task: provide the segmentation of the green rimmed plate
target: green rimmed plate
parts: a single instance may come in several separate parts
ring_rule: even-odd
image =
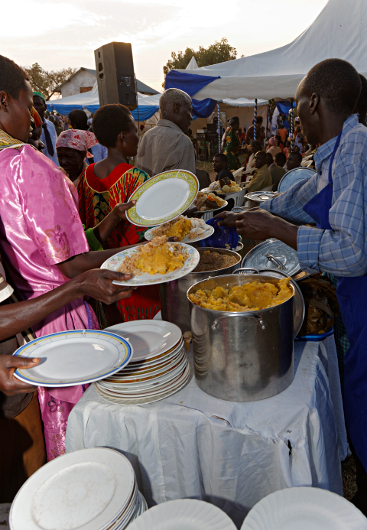
[[[145,182],[137,188],[129,198],[129,201],[133,200],[137,201],[135,206],[126,212],[126,216],[129,221],[136,226],[153,227],[173,219],[183,213],[192,204],[195,199],[199,189],[199,183],[195,175],[188,171],[182,170],[175,170],[171,171],[166,171],[155,176]]]

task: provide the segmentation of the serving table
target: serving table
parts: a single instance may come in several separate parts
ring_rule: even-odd
[[[66,441],[66,452],[89,447],[106,446],[121,450],[130,460],[137,475],[139,488],[150,506],[170,500],[189,497],[206,500],[218,506],[228,514],[239,528],[246,514],[260,499],[277,490],[295,486],[316,486],[342,495],[342,485],[340,461],[346,457],[347,446],[335,343],[332,335],[321,342],[295,342],[295,378],[290,387],[280,394],[269,399],[250,403],[226,402],[205,394],[196,384],[193,374],[187,386],[177,393],[159,402],[145,405],[116,405],[103,400],[92,385],[71,412],[68,422]],[[189,356],[192,367],[192,351]]]

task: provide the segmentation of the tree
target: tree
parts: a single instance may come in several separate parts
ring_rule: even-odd
[[[66,68],[55,71],[54,70],[48,71],[43,69],[38,63],[34,63],[31,67],[23,67],[23,69],[27,74],[30,80],[30,83],[34,91],[38,91],[44,94],[48,101],[57,91],[57,87],[65,81],[78,70],[75,68]]]
[[[186,48],[185,52],[180,51],[171,53],[171,58],[163,68],[165,76],[171,69],[185,69],[194,55],[199,67],[201,67],[236,59],[237,52],[235,48],[231,46],[226,38],[222,38],[220,41],[216,41],[207,48],[200,46],[198,51],[195,51],[191,48]]]

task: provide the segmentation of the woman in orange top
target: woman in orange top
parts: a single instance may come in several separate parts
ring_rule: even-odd
[[[134,190],[149,178],[147,173],[129,164],[126,159],[137,154],[138,138],[136,125],[128,109],[119,103],[101,107],[95,114],[93,120],[93,131],[99,143],[108,148],[108,154],[105,159],[88,166],[82,175],[78,186],[79,202],[79,211],[82,222],[88,228],[96,226],[118,203],[126,203]],[[124,321],[143,319],[152,319],[160,309],[159,286],[153,285],[136,289],[131,297],[125,301],[119,301],[113,311],[110,306],[105,308],[108,326]],[[111,233],[104,245],[105,248],[114,248],[137,244],[144,239],[146,228],[136,227],[126,220],[122,220]]]

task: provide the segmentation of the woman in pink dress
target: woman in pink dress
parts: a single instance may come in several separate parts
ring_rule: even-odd
[[[0,231],[0,248],[12,283],[18,290],[22,300],[34,298],[52,290],[86,270],[99,267],[109,257],[121,249],[90,253],[76,205],[77,193],[74,198],[63,173],[41,153],[26,143],[31,132],[31,114],[33,110],[32,90],[26,74],[12,61],[0,55],[0,202],[1,208]],[[64,453],[64,440],[68,415],[83,393],[82,385],[68,388],[39,389],[39,399],[43,422],[48,460]],[[91,308],[85,300],[79,298],[50,315],[33,327],[37,337],[70,329],[80,329],[98,327],[97,321]],[[125,289],[120,298],[131,296],[132,291]]]

